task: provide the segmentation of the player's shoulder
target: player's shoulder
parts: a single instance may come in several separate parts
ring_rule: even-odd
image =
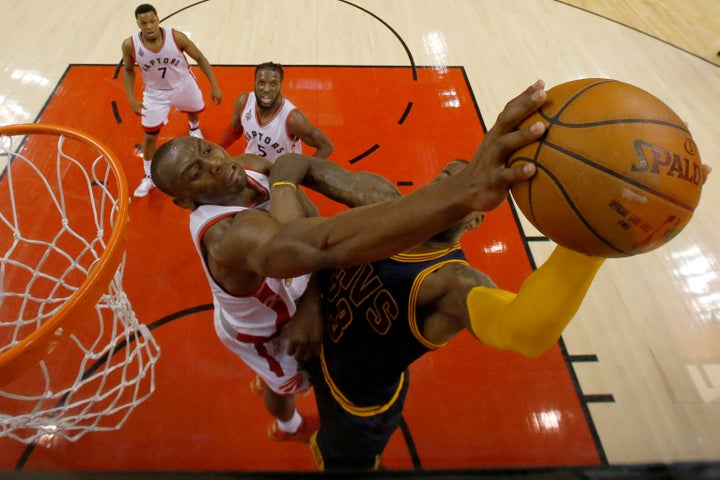
[[[168,27],[168,29],[171,33],[174,39],[176,44],[181,47],[183,47],[189,40],[189,39],[186,34],[179,30],[172,28]]]
[[[135,45],[133,37],[129,37],[122,41],[121,49],[123,57],[123,63],[126,68],[134,64],[135,60]]]
[[[289,129],[293,130],[297,128],[306,127],[311,124],[311,123],[305,114],[297,107],[293,105],[289,110],[287,118],[287,122]]]
[[[240,108],[244,107],[249,97],[250,93],[251,92],[243,92],[236,98],[235,103],[236,108]]]

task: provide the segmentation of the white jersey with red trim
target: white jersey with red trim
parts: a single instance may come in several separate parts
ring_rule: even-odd
[[[158,52],[154,52],[145,46],[140,31],[136,32],[132,37],[134,48],[134,59],[140,70],[145,84],[150,87],[161,90],[168,90],[173,89],[180,85],[191,75],[190,66],[182,50],[176,45],[172,28],[160,27],[163,40],[162,46]]]
[[[302,153],[302,141],[296,137],[292,138],[288,135],[287,122],[290,115],[297,108],[288,100],[283,97],[281,107],[271,119],[263,124],[258,120],[256,95],[251,91],[248,95],[240,117],[247,144],[245,152],[261,156],[274,163],[278,156],[287,153]]]
[[[254,337],[271,337],[285,324],[296,311],[296,301],[305,291],[310,275],[306,275],[290,279],[280,279],[266,278],[263,284],[254,295],[242,297],[232,295],[225,291],[211,276],[206,263],[201,244],[203,233],[212,225],[250,207],[203,205],[193,211],[190,217],[190,225],[191,235],[213,294],[216,321],[224,322],[235,332]],[[254,187],[266,195],[269,191],[269,181],[267,176],[253,171],[246,170],[249,180]],[[253,208],[267,211],[269,207],[269,199]]]

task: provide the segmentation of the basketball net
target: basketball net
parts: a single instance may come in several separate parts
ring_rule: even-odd
[[[128,219],[128,190],[123,171],[115,155],[100,143],[83,133],[66,127],[32,124],[0,127],[0,284],[0,437],[12,438],[21,442],[46,444],[60,438],[75,441],[87,432],[114,430],[121,428],[133,410],[151,395],[155,388],[154,368],[159,356],[159,348],[147,327],[138,322],[122,284],[125,261],[125,242]]]

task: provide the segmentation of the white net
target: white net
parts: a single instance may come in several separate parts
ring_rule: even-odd
[[[110,153],[95,141],[69,129],[17,134],[5,132],[0,137],[0,160],[4,160],[5,170],[0,179],[0,354],[0,437],[8,437],[23,442],[48,442],[60,437],[74,441],[89,431],[115,430],[123,425],[132,411],[154,392],[154,366],[159,357],[159,349],[149,329],[138,321],[121,286],[125,262],[124,243],[127,220],[127,187],[120,167]]]

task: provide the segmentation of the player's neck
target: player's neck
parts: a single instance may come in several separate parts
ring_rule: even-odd
[[[270,119],[278,112],[281,107],[283,103],[283,97],[278,97],[269,107],[265,107],[258,103],[257,106],[257,114],[259,119],[264,122]]]
[[[140,32],[140,36],[144,45],[152,50],[157,50],[163,43],[164,33],[162,29],[159,29],[157,34],[154,39],[148,39],[142,31]]]
[[[234,206],[251,208],[256,205],[263,202],[265,199],[265,195],[263,192],[259,192],[251,185],[247,185],[242,191],[235,196],[233,200],[223,203],[224,206]]]

